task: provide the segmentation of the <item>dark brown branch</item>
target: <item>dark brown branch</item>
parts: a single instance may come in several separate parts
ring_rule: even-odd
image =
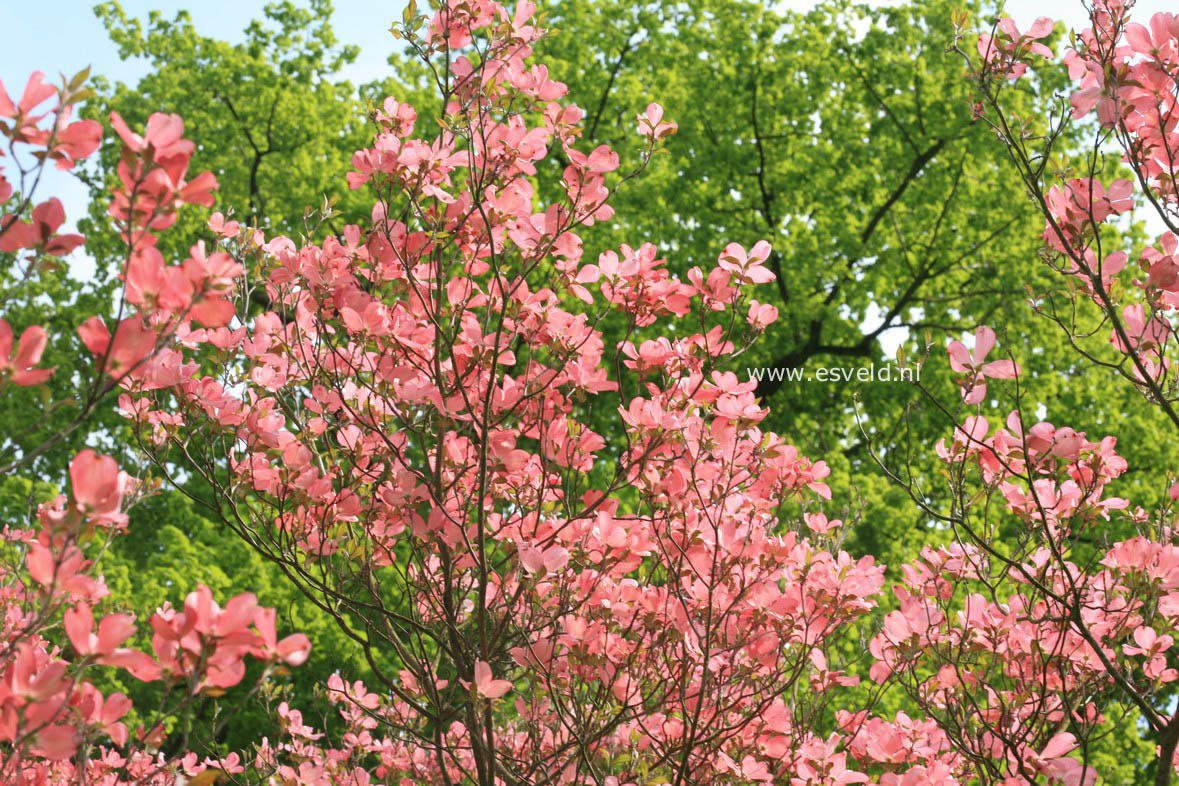
[[[600,99],[592,122],[587,133],[587,138],[595,139],[597,130],[610,93],[627,54],[633,49],[632,41],[635,31],[631,31],[627,36],[626,42],[619,53],[618,57],[611,68],[607,82]]]
[[[888,199],[878,207],[861,233],[860,237],[861,243],[866,243],[870,238],[880,222],[891,208],[902,196],[914,179],[921,173],[924,168],[944,147],[947,142],[945,138],[936,140],[928,149],[919,154],[902,180],[890,195]]]
[[[767,184],[765,175],[766,169],[766,156],[758,120],[758,66],[755,61],[751,83],[751,120],[754,137],[754,142],[758,157],[758,166],[756,175],[761,201],[761,214],[772,238],[779,232],[779,222],[773,210],[774,194]],[[775,280],[783,305],[789,305],[790,297],[783,273],[780,253],[773,251],[768,261],[775,276]]]

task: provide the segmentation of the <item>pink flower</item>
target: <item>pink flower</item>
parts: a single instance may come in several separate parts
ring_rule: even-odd
[[[77,654],[84,656],[102,656],[111,654],[136,631],[136,627],[131,614],[115,614],[107,616],[99,623],[97,633],[94,629],[94,619],[89,605],[82,603],[66,611],[64,617],[64,628]]]
[[[274,608],[259,608],[254,619],[254,624],[262,640],[261,657],[274,660],[280,660],[291,666],[300,666],[307,660],[311,647],[311,643],[307,636],[301,633],[292,634],[276,642],[276,613]]]
[[[84,514],[104,517],[117,514],[123,498],[125,481],[114,459],[108,456],[99,456],[94,450],[86,449],[77,455],[70,464],[71,487],[74,502],[78,510]]]
[[[476,690],[480,696],[490,699],[499,698],[513,688],[511,681],[493,679],[492,669],[486,661],[478,660],[475,665],[474,673]]]
[[[1004,17],[998,22],[998,35],[981,34],[977,43],[977,50],[985,65],[1005,70],[1008,79],[1017,79],[1026,72],[1026,65],[1021,61],[1033,56],[1052,58],[1054,53],[1045,45],[1037,41],[1052,34],[1054,21],[1050,17],[1041,16],[1035,20],[1027,32],[1021,34],[1012,18]]]
[[[1164,63],[1175,56],[1179,47],[1179,18],[1173,14],[1158,12],[1149,19],[1150,30],[1138,23],[1132,22],[1126,24],[1124,33],[1126,41],[1134,51],[1151,59],[1156,59]]]
[[[133,370],[154,348],[157,337],[155,333],[144,326],[142,320],[134,317],[125,319],[118,323],[113,341],[109,331],[100,317],[94,316],[77,328],[85,346],[99,358],[105,357],[105,370],[113,377],[119,377]]]
[[[543,552],[530,545],[524,545],[519,549],[521,563],[527,573],[531,574],[542,573],[555,573],[561,570],[568,564],[570,557],[568,550],[560,546],[551,546]]]
[[[745,283],[766,283],[774,280],[774,274],[762,266],[763,262],[767,260],[771,252],[771,245],[766,241],[762,240],[755,244],[748,252],[738,243],[732,243],[728,244],[718,258],[718,265],[721,269],[729,272],[738,280]]]
[[[56,231],[65,222],[65,213],[61,201],[55,197],[35,206],[32,215],[32,239],[35,245],[44,250],[44,253],[55,256],[64,256],[83,243],[84,239],[81,235],[71,234],[55,236]]]
[[[8,686],[12,693],[20,697],[34,701],[42,701],[51,697],[65,689],[69,683],[66,674],[66,662],[50,658],[45,651],[25,643],[17,648],[14,662],[10,668]]]
[[[2,82],[0,82],[0,117],[15,118],[19,116],[26,116],[35,108],[49,98],[56,94],[56,88],[43,83],[44,73],[36,70],[29,77],[23,94],[18,104],[14,105],[11,99],[6,92]]]
[[[178,156],[190,156],[194,149],[194,143],[183,139],[184,124],[182,118],[175,114],[154,113],[149,117],[145,133],[141,136],[131,131],[118,112],[112,112],[110,117],[111,125],[131,151],[137,153],[145,151],[149,147],[153,149],[156,160]]]
[[[976,404],[982,401],[986,393],[986,385],[981,383],[985,378],[1012,379],[1018,376],[1020,372],[1019,366],[1011,359],[999,360],[988,363],[983,362],[995,344],[995,332],[988,327],[980,327],[976,332],[974,350],[968,351],[960,341],[952,341],[948,348],[951,368],[957,372],[970,374],[961,390],[964,402],[968,404]]]
[[[739,764],[723,752],[718,754],[717,761],[717,769],[732,773],[738,780],[756,782],[770,782],[774,779],[767,765],[750,755],[746,755]]]
[[[673,122],[662,122],[664,111],[660,104],[652,103],[647,106],[645,112],[637,115],[637,120],[640,134],[653,139],[660,139],[673,134],[678,130],[678,125]]]
[[[301,711],[290,708],[288,702],[283,701],[278,708],[278,713],[281,724],[287,733],[294,737],[298,737],[308,740],[314,740],[322,738],[324,734],[315,732],[313,728],[304,724]]]
[[[56,138],[56,144],[50,153],[50,157],[56,160],[58,169],[68,170],[72,168],[76,162],[89,156],[98,148],[101,142],[103,132],[102,127],[98,122],[91,120],[83,120],[74,122],[59,132]]]
[[[751,300],[747,320],[754,329],[762,330],[777,320],[779,313],[778,309],[774,306],[770,304],[763,304],[756,300]]]
[[[226,221],[225,216],[220,212],[214,212],[210,217],[208,221],[208,226],[213,232],[224,238],[234,238],[238,236],[241,228],[239,222],[235,221]]]
[[[1150,627],[1142,626],[1135,630],[1133,636],[1134,641],[1137,646],[1126,644],[1123,648],[1126,654],[1133,655],[1155,656],[1169,649],[1173,643],[1172,637],[1168,635],[1159,635]]]
[[[13,333],[8,323],[0,318],[0,379],[5,374],[15,385],[28,386],[43,383],[53,375],[54,369],[35,369],[34,366],[39,363],[48,342],[48,335],[44,328],[39,326],[28,327],[22,334],[15,352],[13,354]]]

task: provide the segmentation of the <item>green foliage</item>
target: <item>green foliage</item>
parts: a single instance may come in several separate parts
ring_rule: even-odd
[[[1066,420],[1094,434],[1118,433],[1128,457],[1142,466],[1167,465],[1149,438],[1157,418],[1132,389],[1099,370],[1078,369],[1063,332],[1028,308],[1028,294],[1056,287],[1058,277],[1038,260],[1042,222],[1007,163],[1004,146],[974,116],[960,58],[946,49],[954,42],[953,0],[926,0],[879,9],[831,0],[804,14],[774,10],[772,4],[739,0],[697,0],[687,5],[605,0],[593,3],[549,3],[546,22],[558,31],[537,53],[586,113],[586,147],[605,142],[633,162],[641,142],[633,119],[649,102],[659,101],[680,127],[641,179],[625,184],[614,200],[616,220],[585,233],[588,257],[620,243],[656,242],[675,273],[710,265],[727,242],[771,241],[776,285],[765,285],[762,300],[779,308],[780,318],[734,371],[743,381],[752,367],[859,368],[897,362],[880,345],[890,329],[909,331],[903,346],[910,363],[923,361],[921,384],[951,407],[958,398],[943,346],[986,323],[999,329],[1001,352],[1011,351],[1026,371],[1020,391],[1027,402],[1047,402],[1044,419]],[[904,494],[881,478],[873,454],[904,479],[912,472],[928,494],[938,491],[931,448],[952,423],[906,382],[801,382],[761,383],[762,402],[774,410],[768,423],[810,455],[832,464],[836,506],[858,520],[851,549],[896,565],[934,535]],[[1048,68],[1015,86],[1014,104],[1036,134],[1066,85],[1065,74]],[[995,419],[1005,417],[1015,387],[992,387],[1003,396],[987,404]],[[1128,413],[1119,424],[1101,423],[1102,411]],[[1150,501],[1159,489],[1136,484],[1132,492]]]
[[[179,11],[171,21],[154,11],[146,23],[128,17],[117,2],[102,3],[94,8],[123,57],[147,57],[153,70],[135,85],[98,83],[98,97],[88,105],[87,113],[105,123],[111,111],[118,111],[132,128],[143,126],[151,112],[180,113],[197,148],[189,171],[211,170],[219,180],[218,203],[239,211],[232,217],[268,231],[298,237],[305,229],[305,209],[317,209],[327,200],[337,201],[344,222],[367,212],[362,196],[348,190],[343,178],[353,152],[369,138],[352,84],[331,78],[358,55],[355,47],[340,46],[330,25],[331,4],[325,0],[314,0],[307,9],[286,1],[267,5],[264,20],[252,22],[244,31],[245,41],[234,45],[197,33],[187,12]],[[160,239],[166,257],[183,259],[193,238],[209,235],[203,224],[207,216],[193,211]],[[91,221],[84,226],[90,251],[103,263],[120,257],[120,244],[103,219],[101,203],[92,208]],[[102,183],[109,183],[119,156],[119,143],[115,139],[101,151]],[[331,229],[342,231],[342,222]]]
[[[57,494],[58,490],[54,485],[43,481],[35,481],[28,478],[15,475],[0,478],[0,521],[15,524],[29,522],[38,504],[49,500]]]
[[[164,601],[179,609],[189,591],[200,584],[208,585],[217,599],[224,600],[244,592],[254,593],[262,604],[277,608],[279,637],[297,631],[306,633],[314,643],[309,660],[280,681],[287,694],[309,699],[337,669],[352,679],[364,679],[369,667],[330,615],[318,608],[286,579],[280,568],[225,532],[222,524],[202,516],[188,498],[173,490],[146,497],[132,509],[128,533],[113,539],[98,561],[112,596],[119,605],[145,621]],[[239,710],[225,727],[221,740],[200,740],[199,744],[214,746],[225,740],[233,740],[235,745],[264,737],[273,718],[260,701],[246,700],[244,686],[233,689],[242,695]],[[137,707],[155,707],[162,692],[158,684],[142,684],[127,674],[112,675],[103,689],[119,690],[131,697]],[[141,623],[137,644],[150,651],[151,628]]]

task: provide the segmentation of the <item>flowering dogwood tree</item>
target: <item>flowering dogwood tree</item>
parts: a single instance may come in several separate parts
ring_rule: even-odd
[[[768,781],[792,772],[851,773],[839,738],[819,734],[832,689],[856,682],[832,661],[840,632],[873,608],[883,568],[825,548],[833,523],[815,509],[828,470],[757,426],[765,415],[749,383],[721,370],[777,313],[754,299],[754,286],[771,280],[768,243],[723,248],[714,268],[672,278],[653,244],[623,246],[587,263],[578,229],[611,219],[611,192],[637,173],[675,126],[654,103],[636,118],[647,152],[629,175],[609,147],[578,148],[580,109],[559,102],[566,89],[527,59],[540,34],[530,5],[454,2],[427,20],[408,11],[402,34],[432,72],[444,113],[419,136],[416,109],[391,98],[373,112],[375,142],[355,155],[349,184],[373,194],[372,220],[318,246],[263,234],[217,213],[209,224],[273,307],[233,325],[185,331],[128,385],[120,404],[165,473],[176,459],[207,482],[225,519],[251,546],[275,561],[365,648],[378,686],[334,678],[327,687],[347,723],[344,736],[328,736],[285,706],[287,739],[264,743],[256,762],[292,782],[544,783]],[[530,178],[553,150],[564,156],[563,200],[539,205]],[[626,443],[611,446],[588,425],[592,412],[617,413]],[[606,320],[623,320],[629,339],[607,348],[598,327]],[[809,513],[789,526],[780,512],[800,500]]]
[[[925,550],[920,560],[904,567],[904,582],[895,589],[899,603],[872,644],[874,679],[899,681],[985,782],[1091,784],[1100,776],[1089,758],[1093,741],[1122,719],[1106,716],[1112,701],[1131,708],[1158,743],[1154,783],[1171,783],[1179,728],[1171,684],[1179,678],[1172,651],[1179,615],[1174,511],[1169,502],[1150,512],[1110,493],[1109,486],[1128,469],[1112,436],[1090,436],[1071,427],[1035,421],[1036,404],[1019,395],[1018,349],[1007,347],[1007,359],[983,360],[997,343],[993,329],[981,327],[970,352],[960,341],[949,346],[951,368],[962,375],[962,406],[944,409],[957,422],[952,437],[938,444],[953,502],[945,509],[924,504],[927,514],[951,528],[957,540],[949,547]],[[1043,136],[1029,133],[1027,119],[1011,115],[1005,97],[1029,67],[1051,67],[1054,54],[1042,41],[1054,30],[1052,20],[1043,17],[1022,33],[1009,18],[977,38],[976,51],[963,51],[979,98],[974,113],[1007,143],[1012,163],[1044,217],[1044,260],[1063,277],[1060,290],[1032,293],[1032,306],[1067,335],[1085,366],[1120,375],[1179,428],[1172,368],[1176,317],[1179,141],[1176,108],[1179,79],[1179,16],[1159,12],[1145,26],[1130,20],[1128,2],[1094,2],[1089,27],[1074,39],[1062,59],[1077,87]],[[1128,269],[1132,251],[1117,220],[1138,204],[1153,213],[1164,231],[1137,254],[1137,271]],[[1052,147],[1065,124],[1094,116],[1093,145],[1082,160],[1068,160]],[[989,379],[1015,379],[1002,390],[1013,394],[1016,408],[995,427],[985,413],[1000,396],[986,388]],[[899,478],[920,502],[924,494],[911,478]],[[1174,479],[1158,471],[1163,489]],[[1179,486],[1170,487],[1170,500],[1179,499]],[[1121,153],[1120,169],[1110,147]]]

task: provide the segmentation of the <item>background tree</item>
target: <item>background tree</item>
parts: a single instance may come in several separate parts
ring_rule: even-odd
[[[172,20],[157,11],[145,22],[127,17],[116,0],[94,7],[123,58],[146,57],[152,69],[136,85],[98,83],[98,95],[87,107],[98,118],[116,110],[131,122],[141,120],[164,105],[185,116],[188,127],[200,135],[193,161],[217,175],[225,203],[237,209],[231,218],[249,225],[296,234],[305,231],[305,211],[319,208],[326,199],[338,202],[351,221],[360,203],[350,197],[339,175],[347,169],[352,152],[369,136],[353,85],[334,78],[341,67],[356,60],[356,47],[341,46],[330,25],[331,3],[327,0],[312,0],[305,8],[289,1],[266,5],[263,18],[248,25],[243,42],[232,44],[198,33],[186,11],[178,11]],[[104,173],[111,171],[117,150],[102,157]],[[196,237],[204,223],[195,219],[183,228]],[[93,251],[102,260],[104,249]]]
[[[586,138],[616,145],[623,154],[637,143],[625,130],[625,119],[656,87],[681,126],[644,180],[619,192],[620,222],[586,236],[589,249],[605,248],[632,231],[659,233],[672,270],[683,275],[718,238],[771,239],[776,286],[762,297],[781,313],[760,343],[731,370],[744,375],[748,367],[857,367],[897,361],[881,349],[888,329],[905,328],[907,357],[922,358],[927,344],[960,338],[982,324],[995,324],[1010,342],[1034,344],[1038,352],[1024,360],[1024,385],[1048,407],[1047,418],[1067,416],[1095,428],[1104,417],[1093,402],[1114,400],[1132,462],[1159,456],[1134,452],[1159,423],[1101,374],[1081,374],[1062,336],[1050,332],[1026,309],[1027,287],[1044,287],[1050,274],[1038,263],[1040,220],[1005,164],[1005,146],[972,113],[973,98],[951,45],[954,13],[984,10],[979,4],[924,0],[872,10],[849,2],[823,2],[806,14],[774,10],[771,3],[705,0],[686,4],[553,3],[545,14],[555,28],[576,33],[554,37],[540,46],[554,76],[570,84],[572,98],[587,111]],[[914,386],[905,383],[831,384],[762,380],[757,393],[774,410],[773,425],[831,463],[835,496],[862,525],[853,530],[853,548],[892,563],[907,555],[908,544],[938,540],[937,528],[878,473],[865,447],[870,439],[889,463],[916,460],[941,427],[920,408]],[[1062,69],[1040,69],[1007,92],[1031,133],[1044,133],[1066,79]],[[940,353],[922,371],[922,382],[947,396],[954,387]],[[1063,149],[1076,142],[1070,131],[1056,143]]]

